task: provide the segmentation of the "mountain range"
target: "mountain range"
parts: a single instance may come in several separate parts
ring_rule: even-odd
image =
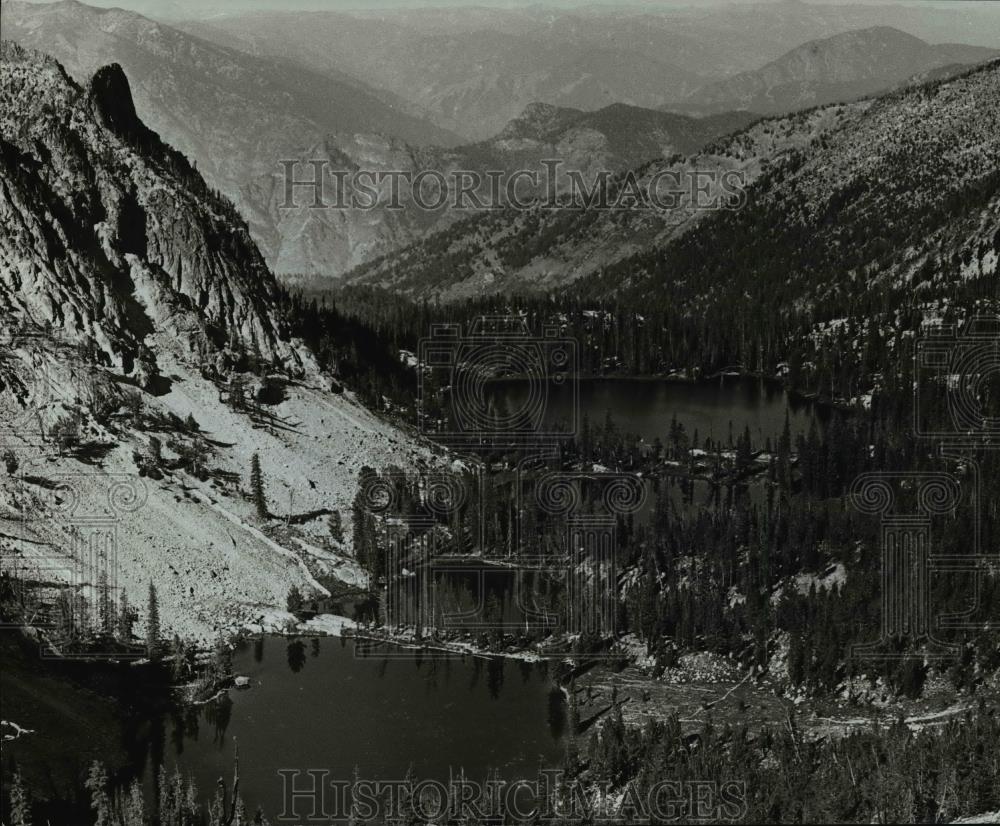
[[[329,169],[402,171],[417,175],[425,171],[441,172],[450,191],[446,202],[462,207],[427,210],[414,203],[408,185],[401,186],[403,210],[389,208],[391,197],[385,184],[379,206],[370,210],[311,209],[308,191],[297,208],[282,208],[287,196],[284,171],[262,176],[241,191],[241,204],[269,261],[287,282],[303,275],[312,281],[338,276],[453,225],[477,211],[471,199],[458,196],[459,173],[477,173],[484,184],[473,191],[483,205],[491,204],[489,170],[537,172],[540,186],[529,190],[537,195],[545,189],[544,162],[555,158],[561,163],[556,186],[565,188],[568,171],[579,173],[588,183],[606,171],[621,172],[658,157],[692,153],[706,142],[751,123],[757,117],[748,113],[727,113],[701,118],[615,104],[593,113],[533,103],[495,138],[449,149],[418,147],[380,135],[358,135],[349,141],[323,141],[300,155],[295,177],[309,181],[314,175],[313,162],[320,161]],[[343,187],[345,199],[353,192],[349,179]],[[334,199],[332,181],[325,196]]]
[[[995,195],[1000,157],[999,64],[994,61],[958,77],[901,90],[879,98],[815,108],[790,115],[764,119],[685,158],[653,162],[635,172],[642,186],[665,172],[680,178],[730,171],[741,174],[746,199],[735,209],[700,209],[690,196],[671,209],[528,209],[473,217],[348,274],[347,281],[392,289],[414,297],[456,300],[486,292],[504,293],[559,289],[572,284],[572,295],[599,298],[619,297],[646,308],[673,294],[672,284],[715,296],[713,307],[743,307],[743,293],[734,287],[774,278],[774,289],[794,281],[801,293],[781,296],[786,306],[800,306],[805,294],[819,304],[825,283],[849,290],[844,273],[865,284],[877,275],[904,283],[922,283],[913,273],[942,260],[937,277],[955,280],[996,271],[996,214],[987,209]]]
[[[706,143],[749,126],[759,113],[781,113],[953,75],[996,52],[979,46],[934,45],[893,27],[840,32],[781,53],[791,39],[885,18],[880,7],[831,7],[790,2],[688,12],[490,10],[398,10],[382,13],[242,14],[168,25],[119,9],[98,9],[70,0],[46,5],[11,0],[0,7],[4,36],[53,54],[81,82],[108,61],[120,63],[132,84],[137,112],[157,133],[191,159],[208,184],[234,202],[270,267],[289,283],[304,278],[382,282],[386,266],[403,290],[448,295],[470,275],[489,284],[552,286],[563,282],[561,261],[570,261],[581,275],[675,233],[675,221],[635,215],[611,233],[621,243],[586,237],[590,220],[560,218],[558,238],[533,237],[537,224],[518,218],[495,239],[483,226],[507,227],[497,212],[477,219],[471,210],[375,209],[287,209],[283,161],[299,162],[298,175],[311,178],[309,163],[320,162],[335,170],[435,171],[538,169],[544,159],[555,158],[590,181],[604,170],[659,169],[674,155],[695,155]],[[393,254],[437,233],[427,247],[439,250],[472,227],[483,250],[454,262],[432,290],[430,272],[412,275],[413,262],[434,259],[411,249],[397,258]],[[972,33],[936,11],[918,15],[897,7],[899,25],[929,37],[951,34],[984,39],[991,17]],[[556,260],[550,267],[545,251],[551,246]],[[448,255],[464,255],[461,241]]]
[[[850,100],[890,89],[916,76],[925,80],[931,72],[958,73],[963,66],[980,63],[1000,55],[998,49],[958,44],[933,45],[894,28],[882,26],[839,34],[821,40],[805,43],[759,69],[746,72],[700,87],[690,94],[686,103],[694,110],[702,112],[737,110],[743,109],[763,113],[781,113],[812,106]]]
[[[960,11],[951,7],[858,4],[836,5],[785,0],[718,6],[692,5],[688,8],[595,6],[561,10],[539,7],[511,8],[403,9],[344,12],[269,12],[208,16],[180,25],[192,34],[240,49],[289,61],[319,72],[338,71],[360,78],[416,105],[437,123],[473,141],[491,138],[534,101],[591,111],[617,102],[651,109],[685,102],[696,89],[742,72],[756,71],[798,45],[851,31],[890,26],[931,43],[965,43],[994,48],[1000,41],[1000,20],[987,8],[965,4]]]
[[[704,120],[619,105],[591,113],[562,108],[544,133],[525,133],[546,109],[529,107],[498,137],[459,147],[459,137],[411,113],[418,110],[387,92],[376,90],[334,68],[314,69],[269,56],[254,56],[119,9],[97,9],[71,0],[50,4],[32,4],[13,0],[0,8],[4,36],[55,55],[74,78],[85,79],[109,60],[121,64],[132,84],[137,112],[157,133],[191,159],[209,184],[234,201],[270,266],[281,275],[304,274],[332,277],[413,241],[461,216],[416,210],[330,211],[280,210],[285,199],[282,160],[323,161],[335,169],[416,170],[482,169],[493,166],[534,165],[554,153],[582,171],[624,168],[665,153],[692,151],[700,143],[748,121],[747,115]]]
[[[732,135],[709,143],[699,152],[654,160],[618,175],[611,186],[633,179],[641,192],[648,193],[651,187],[661,194],[662,209],[652,205],[624,205],[620,208],[586,208],[580,204],[558,210],[541,203],[522,210],[509,209],[473,215],[400,250],[357,267],[345,276],[345,282],[388,288],[412,297],[458,300],[482,294],[545,291],[560,288],[643,250],[658,248],[716,213],[701,206],[719,197],[722,184],[728,179],[731,188],[741,189],[756,180],[784,156],[807,145],[865,104],[853,104],[757,121]],[[680,193],[675,204],[667,198],[667,187]],[[698,194],[699,187],[708,187],[703,196]]]
[[[354,15],[329,12],[264,14],[213,18],[183,26],[186,31],[256,54],[289,57],[297,64],[319,72],[341,71],[367,80],[419,106],[440,125],[473,141],[486,140],[500,131],[530,104],[539,101],[572,108],[597,109],[618,102],[651,108],[690,91],[701,82],[701,75],[671,60],[669,49],[623,49],[579,33],[559,19],[519,12],[429,10],[419,14],[402,11],[391,15]]]

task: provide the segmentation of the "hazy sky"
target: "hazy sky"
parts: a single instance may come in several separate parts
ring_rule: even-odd
[[[433,7],[510,7],[541,6],[569,8],[587,6],[617,6],[633,8],[656,8],[713,6],[762,2],[780,2],[784,0],[623,0],[515,0],[84,0],[88,5],[131,9],[154,17],[173,16],[182,12],[185,16],[198,17],[210,13],[235,13],[264,10],[320,10]],[[969,6],[982,8],[985,3],[993,3],[1000,9],[1000,0],[802,0],[806,2],[834,5],[881,5],[902,4],[913,6]],[[31,2],[46,2],[49,0],[31,0]]]

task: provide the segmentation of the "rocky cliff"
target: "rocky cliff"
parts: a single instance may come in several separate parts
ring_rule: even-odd
[[[8,324],[47,329],[68,341],[97,350],[101,362],[148,382],[158,372],[144,337],[156,330],[177,337],[193,354],[222,346],[231,340],[276,362],[294,361],[296,357],[271,309],[277,286],[238,214],[226,200],[209,189],[183,156],[168,147],[137,117],[126,76],[117,64],[100,69],[85,89],[77,85],[55,60],[4,41],[0,58],[0,300]]]
[[[113,582],[116,602],[127,593],[135,604],[153,582],[159,591],[163,632],[204,639],[243,628],[281,627],[294,620],[282,610],[290,587],[323,596],[330,576],[354,584],[364,581],[339,531],[332,536],[326,516],[348,511],[360,465],[409,467],[425,450],[359,405],[349,391],[334,395],[305,348],[287,336],[277,306],[277,285],[233,205],[212,191],[182,156],[162,142],[136,115],[127,78],[117,65],[100,69],[85,87],[75,83],[55,60],[4,42],[0,56],[0,456],[0,569],[39,581],[69,584],[95,606],[94,589]],[[268,503],[265,512],[251,504],[249,470],[256,463],[261,470],[256,489]],[[281,390],[263,399],[250,372],[269,372],[269,383]],[[114,542],[98,555],[94,525],[110,530]]]

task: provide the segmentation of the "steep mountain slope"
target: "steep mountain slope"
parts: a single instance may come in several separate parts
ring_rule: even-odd
[[[753,355],[739,350],[739,331],[763,319],[780,326],[798,323],[815,327],[818,336],[834,333],[849,318],[860,324],[877,312],[896,319],[919,307],[933,317],[960,298],[968,305],[978,299],[997,298],[998,258],[1000,254],[1000,62],[996,61],[955,79],[897,92],[875,100],[859,117],[848,119],[824,135],[818,144],[794,154],[751,187],[745,209],[714,217],[670,244],[624,260],[578,286],[590,296],[616,296],[635,306],[666,308],[688,318],[712,317],[733,333],[734,357],[752,363]]]
[[[719,138],[695,154],[652,160],[618,176],[610,182],[607,206],[585,206],[580,197],[573,207],[558,208],[542,203],[523,210],[507,209],[468,217],[401,250],[356,268],[345,277],[348,282],[387,287],[411,296],[456,300],[485,293],[505,293],[556,289],[642,250],[662,245],[721,209],[739,206],[741,188],[755,180],[778,158],[809,143],[841,120],[854,117],[869,104],[857,103],[761,121],[732,136]],[[648,201],[641,206],[618,200],[613,193],[630,189],[659,198],[659,204]]]
[[[811,106],[849,100],[892,88],[912,76],[951,66],[981,63],[1000,54],[996,49],[954,44],[933,45],[891,27],[873,27],[803,44],[758,70],[742,73],[695,90],[687,99],[688,105],[701,111],[744,109],[765,113],[783,112]]]
[[[126,77],[116,64],[99,70],[85,88],[77,85],[54,59],[5,41],[0,44],[0,440],[5,468],[0,476],[0,562],[41,580],[73,581],[92,600],[103,565],[89,530],[113,528],[115,541],[105,574],[138,603],[154,581],[167,630],[203,638],[272,614],[293,584],[319,595],[327,590],[315,577],[335,571],[355,582],[359,572],[325,525],[325,514],[349,508],[359,463],[409,465],[427,453],[344,395],[331,394],[310,353],[288,335],[275,307],[277,285],[232,205],[212,193],[188,162],[137,119]],[[244,481],[254,454],[259,455],[268,507],[285,519],[255,512]],[[281,391],[262,396],[260,374]]]
[[[929,239],[915,228],[925,226],[924,211],[964,194],[973,199],[997,169],[996,62],[966,77],[897,92],[881,98],[812,109],[794,115],[764,120],[681,161],[648,164],[634,174],[641,188],[666,171],[680,178],[685,196],[676,207],[664,209],[535,209],[474,217],[349,274],[349,281],[390,287],[410,295],[456,299],[485,292],[517,292],[554,289],[587,277],[572,288],[598,298],[623,292],[644,307],[654,296],[669,294],[664,282],[643,280],[639,273],[660,269],[659,261],[683,257],[685,271],[698,261],[715,268],[679,281],[690,288],[719,289],[731,282],[730,272],[753,272],[747,249],[766,257],[777,233],[787,232],[796,245],[795,269],[810,268],[811,256],[824,254],[845,264],[857,251],[853,235],[870,240],[884,233],[883,255],[914,242],[923,250]],[[725,170],[742,174],[748,196],[732,209],[694,209],[690,181],[697,175],[716,176]],[[815,204],[803,204],[803,180],[792,173],[803,166],[814,171],[808,182]],[[909,215],[913,228],[899,244],[889,241],[903,231],[902,215]],[[947,210],[938,206],[935,221],[948,221]],[[799,227],[807,217],[818,224],[807,231]],[[740,228],[743,221],[752,222],[753,232]],[[780,179],[788,188],[771,192]],[[898,204],[886,195],[895,192]]]

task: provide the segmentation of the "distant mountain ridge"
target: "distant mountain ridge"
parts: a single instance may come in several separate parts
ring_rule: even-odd
[[[912,77],[951,67],[954,74],[961,67],[980,63],[1000,55],[999,50],[958,44],[933,45],[892,27],[880,26],[836,35],[804,44],[757,70],[746,72],[709,84],[690,93],[684,101],[689,108],[704,112],[745,109],[770,114],[853,99],[891,89]]]
[[[303,153],[297,175],[312,176],[309,160],[320,159],[332,169],[351,168],[363,159],[363,169],[408,171],[414,175],[430,170],[442,173],[451,189],[448,204],[462,203],[465,208],[428,211],[415,205],[403,186],[403,210],[377,208],[366,212],[310,209],[303,203],[292,209],[282,209],[286,189],[281,175],[262,176],[241,201],[251,209],[248,216],[278,273],[305,277],[316,284],[393,255],[395,251],[437,232],[450,232],[454,224],[476,219],[471,198],[458,197],[459,172],[478,173],[483,185],[474,193],[490,212],[493,203],[488,172],[497,170],[512,173],[519,170],[539,175],[538,195],[545,191],[548,173],[544,164],[557,162],[555,184],[565,190],[569,174],[576,173],[589,186],[605,173],[617,173],[669,157],[689,154],[705,144],[752,122],[757,117],[747,113],[727,113],[703,119],[616,104],[594,113],[533,103],[494,139],[449,149],[412,147],[400,141],[357,137],[342,155],[340,146],[321,143]],[[383,186],[383,206],[390,202]]]
[[[246,13],[199,19],[182,26],[193,34],[247,51],[290,59],[319,72],[344,71],[417,104],[440,124],[474,141],[490,139],[534,101],[592,111],[618,102],[651,109],[686,101],[695,89],[780,59],[793,46],[875,26],[890,26],[931,43],[952,42],[993,46],[1000,41],[1000,19],[983,4],[964,6],[962,13],[929,5],[829,4],[784,0],[719,6],[691,4],[687,7],[596,6],[562,9],[548,7],[377,9],[367,11]]]
[[[470,26],[443,11],[427,10],[428,19],[445,17],[440,28],[418,23],[407,14],[372,17],[339,13],[267,14],[222,17],[183,25],[186,31],[253,53],[270,56],[289,55],[299,64],[319,72],[343,72],[366,79],[433,114],[435,122],[473,142],[491,138],[535,100],[570,108],[598,109],[619,101],[651,109],[702,84],[703,76],[672,61],[666,51],[634,50],[578,38],[572,29],[561,29],[550,20],[540,29],[518,24],[511,30]]]
[[[762,119],[741,132],[717,140],[680,162],[652,162],[636,171],[641,182],[667,170],[680,176],[729,170],[743,173],[750,205],[733,212],[693,209],[689,203],[665,212],[655,210],[535,209],[474,217],[347,274],[349,282],[386,287],[414,297],[458,300],[483,293],[513,293],[564,289],[595,298],[623,295],[640,306],[667,292],[672,276],[657,264],[672,250],[683,250],[684,271],[692,270],[685,282],[692,287],[729,283],[729,271],[751,267],[746,251],[753,248],[766,257],[766,244],[785,231],[796,240],[796,266],[803,266],[822,249],[832,262],[855,248],[851,234],[867,237],[889,222],[897,233],[902,216],[912,211],[915,226],[925,219],[917,211],[959,195],[966,186],[971,194],[1000,169],[1000,110],[1000,63],[992,62],[956,78],[904,89],[879,98],[815,108],[790,115]],[[926,237],[906,233],[907,242],[923,247],[934,232],[947,231],[947,212],[942,206]],[[724,231],[757,214],[753,238]],[[794,173],[801,168],[815,172],[808,180],[811,202],[803,203],[804,178]],[[764,201],[770,205],[767,218],[754,211]],[[711,262],[712,272],[696,271],[698,262]],[[885,190],[896,193],[898,201],[878,196]],[[886,187],[878,181],[881,174],[889,175]]]
[[[496,137],[474,145],[498,153],[538,152],[550,146],[555,152],[572,143],[575,138],[588,134],[600,136],[600,150],[606,159],[605,167],[616,171],[635,167],[657,158],[678,154],[691,154],[713,139],[746,126],[759,116],[752,112],[728,112],[705,117],[693,117],[616,103],[595,111],[586,111],[537,102],[528,106],[520,116],[510,121]]]

